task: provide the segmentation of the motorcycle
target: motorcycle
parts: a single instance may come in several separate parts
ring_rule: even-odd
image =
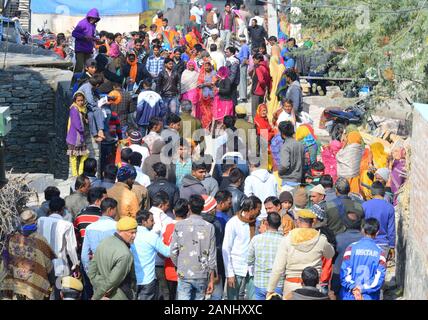
[[[366,119],[368,125],[371,130],[375,130],[377,127],[377,125],[370,114],[367,118],[367,108],[365,100],[360,100],[354,105],[347,108],[343,110],[333,109],[328,109],[324,111],[321,122],[320,128],[325,128],[329,133],[332,139],[340,141],[345,130],[348,125],[353,124],[360,127]]]

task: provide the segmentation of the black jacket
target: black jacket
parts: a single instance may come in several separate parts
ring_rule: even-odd
[[[163,97],[174,97],[180,95],[181,91],[181,80],[179,74],[175,71],[173,70],[170,77],[166,70],[163,70],[159,75],[157,80],[156,91]]]
[[[235,215],[240,209],[242,201],[246,198],[245,194],[235,186],[233,185],[229,185],[229,187],[225,190],[228,190],[232,195],[232,207],[231,212],[232,210],[232,215]]]
[[[217,264],[217,268],[218,274],[222,276],[224,280],[225,274],[224,265],[222,253],[222,245],[224,237],[224,228],[221,223],[216,217],[215,215],[207,213],[202,213],[201,215],[204,220],[214,225],[215,230],[216,244]]]
[[[137,70],[136,83],[138,84],[145,78],[144,73],[144,67],[141,63],[137,63]],[[123,66],[123,69],[122,69],[124,77],[129,77],[130,73],[131,66],[127,63]]]
[[[168,180],[164,178],[161,178],[157,179],[151,184],[147,187],[148,193],[151,202],[155,195],[161,191],[165,191],[168,194],[170,203],[170,208],[173,208],[175,204],[179,198],[179,190],[176,186],[176,185],[168,181]]]
[[[248,27],[249,36],[251,40],[252,46],[252,48],[256,48],[261,46],[261,45],[265,43],[265,38],[269,37],[266,31],[263,26],[259,26],[255,27],[251,26],[252,27]]]
[[[174,64],[173,71],[177,72],[180,78],[186,68],[186,63],[182,60],[180,59],[178,63],[174,60]]]
[[[216,84],[216,85],[219,89],[219,92],[218,92],[220,100],[231,100],[232,98],[232,84],[229,78],[227,78],[223,80],[219,80]]]

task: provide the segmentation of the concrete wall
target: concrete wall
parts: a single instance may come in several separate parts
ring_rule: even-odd
[[[78,22],[84,18],[83,16],[72,16],[61,14],[32,14],[31,19],[31,29],[33,34],[37,33],[37,29],[43,27],[44,21],[48,21],[45,27],[55,33],[62,32],[66,34],[71,34],[71,33]],[[119,32],[123,33],[124,32],[138,31],[139,23],[139,14],[134,15],[112,16],[103,16],[97,25],[97,31],[105,30],[114,33]]]
[[[71,78],[71,72],[58,69],[42,68],[12,67],[0,72],[0,106],[10,106],[12,117],[12,131],[5,137],[5,161],[7,170],[13,169],[14,173],[51,173],[60,178],[67,178],[68,172],[68,159],[65,153],[66,151],[65,137],[69,103],[66,92],[61,88],[66,88]]]
[[[405,298],[410,299],[428,299],[428,226],[427,201],[427,190],[428,172],[426,168],[428,156],[428,105],[422,106],[420,105],[415,108],[413,120],[413,126],[411,142],[411,150],[413,151],[411,155],[410,190],[410,217],[409,226],[407,234],[406,247],[405,283],[404,292]]]

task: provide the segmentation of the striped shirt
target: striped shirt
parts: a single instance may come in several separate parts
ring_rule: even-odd
[[[259,288],[266,289],[268,286],[269,279],[280,242],[283,238],[282,234],[278,232],[268,231],[264,233],[254,236],[250,243],[248,257],[248,262],[249,266],[254,266],[254,285]],[[278,285],[278,287],[283,287],[283,276]]]
[[[156,78],[162,72],[164,68],[164,64],[165,58],[161,57],[158,57],[158,58],[153,55],[148,58],[146,66],[147,71],[151,74]]]
[[[67,255],[69,256],[73,266],[77,265],[79,262],[76,250],[77,245],[74,227],[72,223],[64,220],[62,216],[56,213],[54,213],[47,217],[41,217],[38,221],[38,227],[37,232],[46,238],[49,244],[58,258],[53,260],[55,272],[55,276],[66,276],[70,275],[70,269],[67,260]]]
[[[81,261],[84,268],[87,273],[89,267],[90,255],[94,254],[96,249],[102,240],[111,236],[116,232],[116,226],[117,222],[113,218],[105,216],[101,216],[98,221],[91,224],[86,228],[85,237],[83,241],[81,257]]]
[[[85,236],[85,233],[86,229],[90,224],[95,222],[99,220],[102,214],[100,208],[93,205],[91,205],[82,210],[77,216],[74,222],[74,226],[82,241]]]

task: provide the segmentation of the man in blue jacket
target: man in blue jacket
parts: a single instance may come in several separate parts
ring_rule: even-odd
[[[83,72],[83,69],[85,61],[92,57],[94,45],[96,30],[96,23],[100,21],[99,11],[95,7],[87,13],[86,17],[79,22],[73,31],[72,35],[75,39],[75,44],[76,62],[74,70],[74,73],[78,73]]]
[[[364,237],[359,241],[352,244],[347,248],[344,254],[340,274],[341,283],[342,287],[340,291],[340,296],[342,300],[379,300],[381,289],[385,280],[386,268],[386,259],[382,248],[374,240],[378,234],[380,225],[376,219],[372,218],[368,218],[365,222],[362,229]]]
[[[372,199],[363,203],[363,207],[366,218],[374,218],[378,220],[380,225],[379,233],[375,239],[375,242],[384,249],[386,258],[394,259],[395,254],[394,250],[396,237],[395,214],[394,206],[384,199],[385,197],[385,187],[382,182],[376,181],[371,186]]]

